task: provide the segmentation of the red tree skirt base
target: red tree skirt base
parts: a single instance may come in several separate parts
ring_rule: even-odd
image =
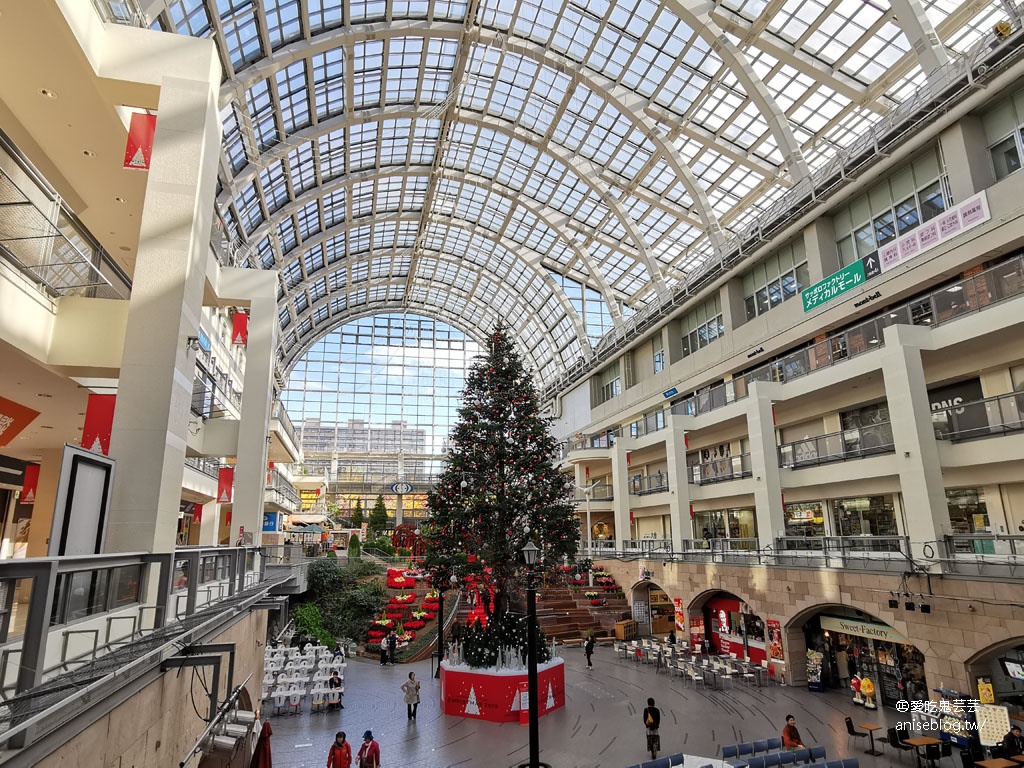
[[[440,671],[442,707],[444,714],[467,717],[495,722],[520,722],[521,703],[527,701],[525,696],[520,699],[520,683],[525,687],[528,677],[525,670],[472,669],[467,666],[454,666],[443,660]],[[561,658],[555,658],[545,664],[538,666],[538,683],[539,715],[542,716],[565,705],[564,663]]]

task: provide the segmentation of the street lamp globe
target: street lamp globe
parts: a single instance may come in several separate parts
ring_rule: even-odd
[[[452,585],[456,585],[458,582],[458,578],[454,573],[450,575],[449,581]]]

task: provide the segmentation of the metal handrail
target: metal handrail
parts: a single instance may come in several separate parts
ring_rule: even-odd
[[[891,423],[886,422],[878,424],[843,430],[838,432],[786,443],[779,446],[779,466],[785,468],[798,468],[818,465],[892,452],[895,450]]]
[[[646,495],[656,493],[668,492],[670,490],[669,475],[660,471],[654,475],[638,476],[629,478],[629,487],[628,491],[629,495]]]
[[[1024,430],[1024,392],[1013,392],[969,402],[960,403],[933,411],[932,416],[936,439],[958,442],[979,438],[1001,435]]]
[[[751,453],[745,453],[735,456],[729,456],[715,459],[695,465],[689,467],[689,476],[688,480],[689,484],[704,485],[744,478],[752,476]]]

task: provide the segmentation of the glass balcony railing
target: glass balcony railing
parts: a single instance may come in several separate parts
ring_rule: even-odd
[[[981,311],[1004,300],[1024,294],[1024,257],[1017,256],[980,273],[940,289],[928,295],[887,311],[878,316],[812,345],[798,350],[729,381],[712,386],[672,406],[673,414],[694,416],[707,413],[748,396],[750,383],[757,381],[787,382],[860,355],[884,345],[883,328],[896,324],[919,325],[933,327],[974,312]]]
[[[629,424],[625,430],[625,434],[632,438],[637,438],[665,429],[667,425],[667,420],[665,410],[661,410],[654,413],[648,414],[642,418]]]
[[[216,479],[218,475],[221,464],[218,459],[203,457],[186,457],[184,464],[209,477]]]
[[[737,456],[725,457],[689,467],[689,484],[704,485],[753,476],[749,452]]]
[[[613,488],[612,484],[598,483],[586,489],[576,488],[574,497],[576,501],[582,502],[587,500],[589,494],[590,501],[608,501],[613,500],[614,496]]]
[[[894,452],[894,447],[891,423],[885,422],[779,445],[779,466],[786,468],[800,468]]]
[[[656,493],[666,492],[670,490],[668,475],[662,472],[659,472],[653,475],[641,476],[635,476],[629,479],[629,495],[646,495]]]
[[[936,439],[956,442],[1001,435],[1024,430],[1024,391],[986,398],[978,401],[958,404],[931,412]]]

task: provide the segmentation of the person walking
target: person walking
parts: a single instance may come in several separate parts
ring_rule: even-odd
[[[593,633],[590,633],[585,641],[584,648],[587,664],[587,670],[593,670],[592,661],[592,656],[595,644]]]
[[[388,636],[380,639],[380,666],[386,666],[388,662]]]
[[[351,746],[346,740],[346,734],[342,731],[336,732],[336,737],[329,750],[326,767],[329,768],[349,768],[352,764],[352,753]]]
[[[410,672],[408,676],[408,680],[402,684],[401,689],[404,694],[404,700],[407,706],[407,719],[410,721],[416,721],[417,710],[420,699],[419,691],[420,689],[420,682],[415,679],[415,672]]]
[[[363,742],[356,756],[357,764],[357,768],[380,768],[380,749],[379,745],[373,738],[372,731],[366,730],[363,736]]]
[[[652,759],[656,759],[657,753],[660,749],[660,737],[658,731],[660,724],[660,709],[656,707],[654,698],[647,698],[647,705],[642,713],[642,720],[646,728],[647,738],[647,749],[650,751]]]

